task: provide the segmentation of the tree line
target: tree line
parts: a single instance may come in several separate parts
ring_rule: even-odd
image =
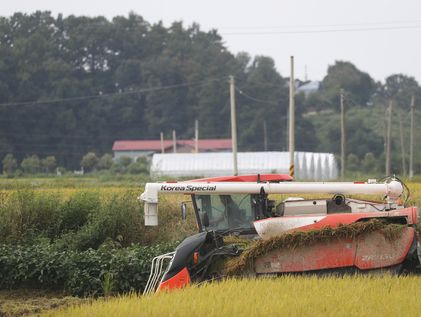
[[[288,79],[277,71],[273,60],[266,56],[251,56],[244,52],[235,55],[228,50],[217,30],[203,31],[197,23],[186,27],[182,22],[174,22],[167,28],[160,22],[151,24],[135,13],[114,18],[52,15],[48,12],[39,11],[31,14],[15,13],[12,17],[0,17],[0,159],[10,153],[19,161],[32,156],[44,157],[55,156],[58,165],[71,169],[79,168],[83,155],[92,151],[99,157],[111,152],[113,141],[120,139],[158,139],[162,130],[168,139],[172,130],[176,130],[179,138],[192,138],[194,134],[194,119],[200,120],[200,138],[225,138],[230,136],[230,121],[228,75],[235,75],[237,89],[238,142],[240,151],[260,151],[267,144],[267,150],[286,150],[287,146]],[[297,94],[296,133],[297,149],[305,151],[318,151],[339,153],[339,123],[336,119],[339,109],[339,89],[345,89],[348,113],[349,151],[361,161],[368,152],[379,158],[384,154],[383,119],[382,111],[392,99],[396,104],[395,111],[407,113],[412,94],[421,101],[419,84],[412,77],[400,74],[391,75],[382,82],[377,82],[350,62],[338,61],[329,67],[318,91],[309,95]],[[367,118],[367,113],[381,116]]]
[[[149,175],[149,161],[144,157],[140,157],[135,160],[129,157],[124,156],[114,160],[111,154],[105,154],[99,158],[94,152],[89,152],[83,156],[80,162],[80,166],[81,170],[73,171],[68,171],[64,166],[58,166],[55,156],[48,156],[44,158],[39,158],[36,154],[26,157],[19,163],[17,159],[10,152],[2,159],[3,171],[3,175],[7,177],[23,176],[45,174],[54,174],[61,175],[65,173],[76,173],[81,174],[100,171],[106,171],[112,175],[119,174],[138,174]]]

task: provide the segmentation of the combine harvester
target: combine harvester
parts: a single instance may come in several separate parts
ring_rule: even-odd
[[[416,227],[418,212],[417,207],[406,207],[402,200],[406,186],[398,179],[390,178],[380,184],[371,179],[367,182],[326,182],[318,183],[292,182],[291,176],[279,174],[266,174],[202,179],[184,182],[147,183],[144,192],[139,198],[144,204],[146,226],[158,226],[158,194],[172,193],[187,194],[191,196],[199,232],[185,239],[173,252],[153,258],[151,272],[144,294],[167,289],[179,288],[191,283],[197,283],[230,275],[244,276],[277,275],[287,273],[364,272],[386,270],[398,273],[412,271],[419,265],[418,238]],[[331,194],[330,199],[290,197],[276,202],[272,195],[278,198],[284,195],[300,194],[312,195]],[[384,197],[383,201],[373,201],[353,198],[349,195],[375,195]],[[181,209],[184,220],[186,214],[186,204],[182,203]]]

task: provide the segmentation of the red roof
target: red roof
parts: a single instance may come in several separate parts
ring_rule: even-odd
[[[115,151],[161,151],[161,140],[118,140],[114,142],[112,150]],[[224,149],[231,150],[232,146],[231,139],[200,139],[198,143],[199,150],[222,150]],[[193,149],[195,145],[195,140],[176,140],[177,146],[191,146]],[[164,149],[170,148],[173,144],[172,140],[164,140]]]
[[[260,179],[260,182],[276,182],[287,181],[291,181],[294,179],[290,175],[284,174],[261,174],[257,175],[254,174],[250,175],[229,176],[205,178],[191,180],[188,182],[256,182]]]

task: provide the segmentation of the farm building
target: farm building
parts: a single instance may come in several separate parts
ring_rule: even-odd
[[[228,175],[232,175],[233,169],[233,154],[229,153],[191,153],[153,154],[150,170],[152,176],[193,177],[208,177]],[[295,152],[295,179],[302,180],[331,180],[338,178],[338,170],[336,161],[334,155],[329,153]],[[238,154],[238,168],[239,174],[276,173],[281,173],[288,174],[289,168],[289,152],[242,152]]]
[[[114,153],[114,158],[117,159],[120,157],[129,157],[134,160],[141,156],[145,156],[149,157],[156,153],[171,153],[175,152],[180,153],[191,153],[195,151],[195,140],[177,140],[175,148],[172,140],[165,140],[161,142],[160,140],[118,140],[114,142],[112,149]],[[231,152],[232,146],[231,139],[200,139],[198,142],[198,148],[199,152]]]
[[[296,88],[296,93],[304,93],[306,97],[309,95],[318,91],[320,87],[320,81],[310,81],[306,82]]]

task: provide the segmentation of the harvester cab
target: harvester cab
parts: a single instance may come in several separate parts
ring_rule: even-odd
[[[190,283],[219,278],[233,272],[243,275],[259,275],[327,271],[367,271],[381,269],[400,270],[419,265],[416,228],[418,212],[416,207],[405,207],[402,201],[405,185],[397,179],[388,179],[380,184],[372,180],[367,182],[327,182],[317,183],[293,182],[291,176],[280,174],[267,174],[211,178],[175,183],[148,183],[139,199],[144,202],[145,225],[158,225],[158,195],[164,193],[190,194],[191,196],[199,232],[187,238],[171,253],[153,258],[150,277],[145,289],[145,294],[159,290],[183,287]],[[345,195],[383,195],[384,201],[374,201],[351,198]],[[330,198],[314,198],[284,197],[297,194],[329,194]],[[232,267],[236,259],[238,263],[248,263],[247,270]],[[301,241],[303,232],[307,232],[312,238]],[[284,240],[293,241],[294,248],[290,249]],[[231,263],[231,268],[227,270],[227,263]],[[250,259],[250,254],[259,255]],[[274,194],[279,200],[271,199]],[[261,248],[253,253],[253,248]]]
[[[227,193],[213,194],[192,194],[191,196],[198,227],[202,231],[213,231],[225,235],[230,234],[235,232],[238,235],[250,235],[257,234],[254,225],[254,221],[275,216],[274,209],[276,201],[268,199],[268,195],[262,187],[259,193],[235,193],[231,194]],[[272,179],[272,183],[288,180],[285,176],[278,179]],[[266,179],[265,175],[259,176],[259,179]]]

